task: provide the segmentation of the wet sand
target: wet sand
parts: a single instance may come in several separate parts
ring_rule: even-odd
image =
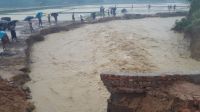
[[[31,75],[32,81],[28,84],[30,87],[32,92],[33,100],[36,106],[36,112],[106,112],[107,100],[109,94],[103,85],[100,79],[99,74],[106,71],[111,72],[157,72],[190,73],[199,73],[200,62],[194,60],[189,57],[190,53],[188,50],[188,40],[183,38],[183,34],[174,33],[174,32],[170,30],[176,19],[180,19],[180,17],[173,18],[150,18],[134,20],[121,20],[83,26],[83,27],[70,31],[53,34],[46,36],[46,40],[42,42],[34,44],[32,55]]]

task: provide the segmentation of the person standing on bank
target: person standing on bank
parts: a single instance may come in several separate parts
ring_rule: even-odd
[[[34,31],[32,24],[32,20],[30,20],[32,19],[28,20],[28,22],[31,33]]]
[[[52,13],[51,16],[53,16],[55,20],[56,25],[57,24],[58,18],[58,13]]]
[[[11,24],[10,27],[10,29],[12,41],[17,41],[17,37],[15,27],[17,26],[15,24]]]
[[[107,12],[108,16],[110,16],[110,9],[108,9]]]
[[[148,6],[148,11],[150,11],[151,7],[151,5],[149,3],[148,5],[147,8]]]
[[[80,17],[81,23],[85,22],[84,21],[83,16],[81,14]]]
[[[49,13],[47,16],[49,25],[51,25],[51,15]]]
[[[4,52],[6,49],[6,45],[10,42],[8,37],[5,31],[0,31],[0,39],[2,43],[3,48]]]
[[[117,8],[115,7],[113,7],[113,16],[116,16],[116,12]]]
[[[173,7],[174,11],[176,11],[176,3]]]
[[[93,12],[91,14],[92,19],[95,20],[96,18],[96,14],[97,13]]]
[[[40,27],[42,27],[43,24],[42,19],[43,13],[42,12],[38,12],[36,15],[36,18],[38,18],[39,26]]]
[[[105,8],[103,6],[102,10],[102,14],[104,18],[105,16]]]
[[[73,11],[72,15],[72,19],[74,23],[75,21],[75,16]]]
[[[105,9],[102,5],[100,8],[100,13],[101,17],[104,17],[105,13]]]

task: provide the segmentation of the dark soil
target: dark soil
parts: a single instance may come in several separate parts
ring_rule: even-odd
[[[28,112],[34,109],[34,106],[27,102],[27,94],[22,90],[18,88],[12,84],[8,82],[1,79],[0,82],[0,112]]]

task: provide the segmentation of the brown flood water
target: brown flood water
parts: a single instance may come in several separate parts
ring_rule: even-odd
[[[195,73],[200,72],[199,65],[200,67],[200,62],[194,60],[189,57],[190,54],[188,50],[188,40],[183,38],[183,34],[174,33],[174,32],[170,30],[176,19],[180,19],[180,17],[175,18],[150,18],[134,20],[121,20],[89,25],[71,31],[52,34],[47,36],[45,42],[36,43],[33,47],[32,57],[33,63],[31,66],[31,75],[32,81],[28,84],[30,87],[32,92],[33,100],[36,106],[36,112],[106,112],[107,100],[109,94],[103,85],[98,74],[105,71],[114,72],[152,72]]]

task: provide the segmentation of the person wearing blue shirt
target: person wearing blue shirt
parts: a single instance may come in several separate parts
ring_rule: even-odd
[[[38,18],[39,23],[39,27],[42,27],[42,23],[43,25],[42,20],[43,12],[39,12],[36,14],[36,18]]]
[[[9,39],[5,31],[0,31],[0,39],[2,43],[3,48],[4,52],[6,50],[6,46],[9,42]]]

